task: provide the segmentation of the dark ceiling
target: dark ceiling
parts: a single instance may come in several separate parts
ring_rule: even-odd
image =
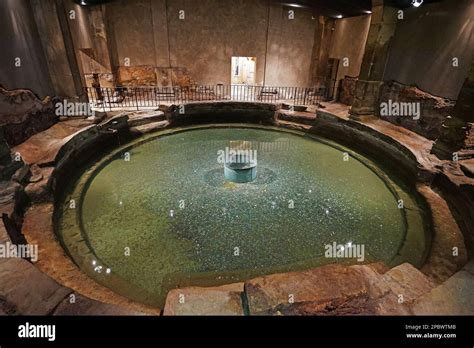
[[[284,4],[289,6],[305,8],[312,11],[315,14],[336,18],[357,16],[370,13],[372,4],[372,0],[269,0],[271,1]],[[386,0],[393,6],[400,8],[412,7],[412,0]],[[80,5],[95,5],[105,3],[114,0],[73,0]],[[443,0],[423,0],[423,4],[425,4],[442,1]],[[227,1],[231,2],[234,0],[229,0]]]
[[[273,0],[273,1],[287,5],[297,7],[303,7],[313,11],[316,14],[324,15],[330,17],[336,18],[343,17],[351,17],[370,13],[372,5],[372,0]],[[403,8],[412,7],[412,0],[387,0],[392,7]],[[425,4],[442,1],[443,0],[424,0],[422,6]]]

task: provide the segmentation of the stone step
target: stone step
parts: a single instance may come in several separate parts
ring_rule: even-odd
[[[140,112],[130,113],[128,114],[129,120],[128,118],[128,123],[130,127],[136,127],[147,124],[166,120],[165,114],[161,111],[143,111],[145,112]]]
[[[424,295],[417,299],[412,306],[413,313],[417,315],[472,315],[474,312],[474,260],[472,260],[458,272],[443,283]]]
[[[139,126],[129,128],[131,132],[134,133],[144,134],[153,132],[162,129],[166,128],[169,124],[169,122],[167,121],[157,121],[159,122],[154,122],[141,125]]]
[[[311,125],[307,125],[299,123],[292,122],[279,119],[278,122],[277,120],[278,125],[282,126],[286,128],[302,131],[307,131],[311,129],[312,127]]]
[[[314,125],[316,120],[316,116],[315,113],[305,112],[292,112],[284,110],[279,110],[277,114],[278,119],[280,120],[292,122],[296,123],[300,123],[306,125]]]

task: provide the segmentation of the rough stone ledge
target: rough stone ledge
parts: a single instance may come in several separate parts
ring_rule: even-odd
[[[134,302],[119,295],[97,283],[78,268],[66,254],[63,248],[57,239],[54,230],[52,217],[54,208],[51,202],[32,205],[25,214],[24,222],[22,230],[29,243],[38,245],[39,252],[39,256],[36,267],[43,272],[59,283],[73,290],[94,300],[119,306],[125,310],[132,312],[154,314],[159,314],[161,310]]]
[[[239,122],[261,123],[273,125],[276,121],[276,111],[281,108],[281,104],[274,104],[259,102],[237,102],[231,101],[227,102],[213,101],[207,102],[195,102],[185,103],[181,105],[171,105],[166,108],[165,114],[168,121],[171,125],[187,124],[194,123]],[[184,112],[180,113],[182,107]]]
[[[163,315],[341,315],[412,315],[410,306],[419,298],[433,289],[434,285],[425,275],[408,263],[397,266],[385,273],[386,267],[381,264],[346,266],[332,264],[305,271],[276,274],[255,278],[245,282],[242,294],[242,283],[209,288],[195,287],[171,290],[168,294]]]

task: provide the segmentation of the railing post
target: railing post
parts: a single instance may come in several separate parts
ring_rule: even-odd
[[[137,111],[139,110],[138,101],[138,95],[137,97],[138,88],[135,87],[134,90],[135,99],[136,103]]]

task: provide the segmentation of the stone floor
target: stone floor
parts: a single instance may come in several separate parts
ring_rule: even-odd
[[[389,270],[380,265],[346,266],[330,265],[306,271],[272,275],[256,278],[242,283],[210,288],[189,288],[172,290],[168,295],[163,315],[202,315],[288,315],[395,314],[399,315],[418,314],[474,314],[474,265],[472,261],[459,271],[458,265],[451,266],[441,278],[425,275],[431,273],[427,270],[420,271],[406,263]],[[72,263],[55,239],[51,226],[52,204],[44,202],[27,213],[25,219],[25,233],[31,242],[37,242],[49,256],[36,264],[20,259],[0,259],[0,314],[108,315],[158,314],[160,310],[131,305],[124,299],[108,297],[107,290],[93,285],[88,287],[86,278],[75,279],[74,274],[82,273]],[[25,191],[33,201],[41,202],[39,191],[43,190],[61,148],[78,133],[102,120],[69,120],[60,122],[45,131],[32,137],[12,150],[21,154],[23,161],[31,167],[33,175]],[[438,170],[444,163],[429,153],[433,142],[410,131],[374,117],[367,116],[356,121],[396,140],[411,151],[422,165]],[[303,130],[309,128],[316,118],[328,115],[349,121],[348,106],[329,102],[316,116],[312,109],[302,113],[281,112],[280,123],[294,124]],[[127,113],[129,126],[132,132],[146,133],[168,126],[163,113],[159,111]],[[451,176],[459,183],[473,185],[473,180],[464,174],[458,165]],[[0,244],[10,238],[0,223]],[[441,207],[434,217],[444,221],[443,213],[448,207]],[[108,119],[122,115],[119,111],[108,114]],[[46,231],[38,229],[48,219]],[[459,236],[460,231],[452,231],[454,235]],[[440,245],[447,242],[440,240]]]

